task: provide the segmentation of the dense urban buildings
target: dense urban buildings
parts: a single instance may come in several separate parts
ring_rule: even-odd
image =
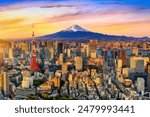
[[[6,42],[0,42],[0,99],[14,99],[18,100],[23,99],[36,99],[40,100],[47,99],[63,99],[92,100],[141,100],[150,99],[150,42],[146,41],[101,41],[92,39],[89,41],[82,42],[78,41],[61,41],[57,40],[51,41],[37,41],[34,37],[34,31],[32,37],[32,41]],[[3,43],[7,44],[5,47]]]

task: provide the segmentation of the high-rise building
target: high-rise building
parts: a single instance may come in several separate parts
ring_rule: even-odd
[[[71,57],[71,50],[69,49],[67,49],[67,57],[71,58],[69,57]]]
[[[132,51],[132,55],[133,53],[136,57],[138,54],[138,48],[133,48]]]
[[[13,59],[13,51],[11,47],[9,50],[9,59]]]
[[[140,71],[140,69],[143,73],[143,67],[145,68],[147,65],[148,60],[149,62],[149,58],[147,57],[130,57],[130,61],[129,59],[130,64],[130,68],[131,68],[133,72],[136,71]],[[144,62],[143,64],[142,59]],[[144,64],[144,66],[142,65]]]
[[[75,66],[77,70],[82,70],[83,65],[82,61],[83,63],[82,58],[83,57],[77,56],[79,57],[75,57]]]
[[[86,57],[89,57],[90,50],[89,49],[89,45],[87,44],[85,44],[83,48],[85,52]]]
[[[58,88],[60,88],[60,78],[59,77],[55,77],[54,79],[53,77],[54,86]]]
[[[98,41],[96,40],[90,40],[89,46],[90,48],[90,50],[97,50]]]
[[[91,50],[90,53],[90,57],[93,58],[97,58],[97,50]]]
[[[122,59],[118,59],[117,62],[117,68],[121,69],[122,67]]]
[[[59,56],[59,64],[61,64],[62,65],[64,61],[64,57],[63,53],[60,53]]]
[[[125,49],[121,49],[119,53],[119,57],[117,58],[122,59],[122,65],[125,66],[127,65],[126,54],[126,50]]]
[[[145,90],[145,82],[144,78],[139,78],[138,76],[137,81],[137,91],[140,92]]]
[[[46,47],[44,51],[45,55],[45,59],[50,59],[50,55],[51,57],[49,49]]]
[[[63,53],[63,43],[58,43],[57,50],[57,54],[59,57],[60,53]]]
[[[54,47],[53,46],[53,43],[50,41],[47,42],[47,47],[50,48]]]
[[[135,72],[143,72],[144,74],[144,60],[138,60],[137,59],[136,64]]]
[[[0,90],[2,90],[2,85],[3,75],[4,74],[0,73]]]
[[[6,72],[2,72],[1,74],[0,72],[0,88],[6,97],[7,96],[9,95],[9,80],[8,76]]]
[[[143,44],[143,50],[147,50],[147,43],[145,41]]]
[[[0,52],[0,68],[2,66],[4,62],[3,61],[3,54],[4,53]]]
[[[147,83],[148,91],[150,91],[150,62],[147,66],[148,72],[148,78]]]
[[[65,63],[63,63],[62,66],[62,75],[66,74],[68,71],[68,65]]]
[[[50,53],[50,59],[53,60],[54,58],[54,53],[55,55],[54,48],[55,47],[53,47],[49,49]]]

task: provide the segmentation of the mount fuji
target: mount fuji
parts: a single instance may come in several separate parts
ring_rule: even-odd
[[[87,40],[94,39],[108,41],[112,41],[110,40],[115,41],[113,40],[117,41],[115,40],[120,41],[118,40],[125,41],[137,40],[149,40],[150,38],[146,37],[137,38],[135,37],[120,36],[110,35],[99,33],[89,31],[83,28],[78,25],[74,25],[66,29],[60,31],[53,34],[46,35],[38,37],[37,36],[37,40],[56,40],[54,39],[63,40],[72,40],[76,41],[77,39],[77,41],[81,40],[85,40],[85,41]]]
[[[83,28],[78,25],[74,25],[64,30],[61,31],[66,32],[79,32],[77,31],[84,32],[89,32],[89,31]]]

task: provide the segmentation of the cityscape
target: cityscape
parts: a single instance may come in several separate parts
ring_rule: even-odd
[[[46,25],[41,26],[43,23],[31,23],[27,25],[29,34],[24,37],[23,36],[26,29],[22,31],[9,32],[8,27],[17,29],[16,23],[5,27],[0,19],[0,31],[2,30],[2,34],[0,33],[0,100],[150,100],[150,39],[148,34],[149,32],[141,26],[142,32],[140,36],[140,30],[137,36],[133,29],[133,35],[128,35],[127,33],[117,35],[115,34],[101,32],[81,27],[81,22],[77,20],[68,22],[67,19],[71,18],[65,15],[61,20],[65,19],[68,27],[56,31],[52,33],[39,34],[38,25],[44,31],[49,27],[43,28]],[[54,6],[41,6],[39,8],[52,10],[55,6],[59,9],[62,7],[74,8],[76,6],[72,6],[65,3],[65,0],[62,0],[63,5],[58,4]],[[7,11],[6,9],[2,9],[2,4],[0,4],[0,11],[5,12],[14,9],[12,1],[9,3],[3,3],[11,8]],[[31,7],[29,3],[18,3],[17,0],[15,4],[19,4],[15,6],[15,10],[21,7],[26,8],[24,4],[28,4]],[[46,0],[39,0],[35,6],[41,4],[39,1],[46,1],[44,4],[48,4]],[[123,5],[115,2],[108,5]],[[146,14],[150,7],[143,9],[147,11],[141,11]],[[74,13],[71,17],[75,18],[74,16],[79,14]],[[142,3],[142,7],[146,7],[146,5]],[[91,21],[86,19],[87,23]],[[75,3],[75,5],[80,6],[79,4]],[[3,32],[3,29],[8,32]],[[56,26],[60,25],[54,23]],[[86,3],[82,3],[83,6]],[[105,5],[109,3],[102,4]],[[18,23],[17,25],[22,25]],[[11,22],[6,21],[7,23]]]

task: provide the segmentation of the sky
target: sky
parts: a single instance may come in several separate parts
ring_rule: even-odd
[[[36,25],[35,26],[35,35],[38,36],[54,33],[69,27],[75,24],[77,24],[86,29],[95,32],[114,35],[121,35],[138,37],[149,36],[150,38],[150,0],[0,0],[0,39],[5,39],[7,40],[28,38],[32,36],[32,24]]]

